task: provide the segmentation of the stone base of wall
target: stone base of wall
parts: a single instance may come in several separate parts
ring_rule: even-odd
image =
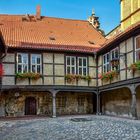
[[[50,93],[46,92],[38,92],[40,93],[32,92],[23,92],[18,94],[11,92],[13,93],[8,92],[10,93],[2,93],[0,99],[0,116],[24,116],[25,114],[25,100],[29,97],[33,97],[36,101],[36,115],[43,115],[52,116],[52,97]],[[81,114],[89,114],[94,113],[95,109],[96,111],[96,106],[93,106],[93,104],[96,105],[96,99],[95,95],[87,93],[58,93],[58,94],[56,97],[56,109],[57,115],[62,115]],[[65,98],[66,100],[66,104],[62,103],[62,98]],[[78,101],[79,98],[82,98],[82,103],[79,104]],[[64,104],[66,106],[61,106]]]
[[[102,102],[101,100],[102,106],[102,114],[115,116],[128,117],[132,117],[131,112],[130,114],[131,98],[131,94],[129,90],[124,88],[125,89],[120,89],[104,92],[102,95]]]

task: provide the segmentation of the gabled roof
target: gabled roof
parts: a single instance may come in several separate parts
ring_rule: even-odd
[[[3,37],[7,46],[11,48],[23,48],[38,49],[42,48],[45,49],[49,49],[49,48],[53,49],[79,51],[86,52],[86,48],[87,48],[87,52],[91,52],[95,51],[100,48],[103,43],[104,43],[106,39],[87,21],[79,20],[73,20],[57,18],[47,17],[42,17],[42,20],[23,21],[22,15],[0,15],[0,29],[2,32]]]
[[[100,52],[100,51],[109,47],[112,47],[116,42],[120,43],[125,40],[132,36],[136,33],[140,33],[140,22],[138,22],[134,24],[129,27],[124,31],[109,39],[105,41],[105,42],[99,50],[98,48],[98,52]]]

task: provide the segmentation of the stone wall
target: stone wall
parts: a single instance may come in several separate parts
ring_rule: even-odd
[[[96,102],[96,98],[94,97],[93,99],[93,94],[83,93],[84,94],[80,93],[74,93],[70,92],[72,93],[58,93],[56,100],[56,104],[57,110],[56,108],[57,112],[57,115],[74,114],[89,114],[93,113],[93,107],[95,110],[96,106],[93,105],[93,102]],[[66,99],[66,105],[62,107],[60,106],[58,102],[60,97],[65,97]],[[78,98],[82,98],[83,100],[83,105],[80,104],[79,106],[78,102]]]
[[[140,86],[136,89],[136,93],[137,103],[137,113],[139,120],[140,118]]]
[[[19,93],[18,97],[16,92],[9,92],[1,94],[0,99],[0,116],[24,116],[25,114],[25,101],[27,97],[34,97],[36,100],[36,109],[37,115],[43,115],[52,116],[52,97],[50,93],[44,92],[38,92],[40,93],[32,92],[34,93],[29,92],[25,92]],[[58,94],[56,97],[56,107],[57,115],[72,114],[86,114],[93,113],[93,94],[79,93],[58,93]],[[60,106],[61,104],[59,99],[63,97],[67,98],[66,99],[66,106]],[[78,105],[78,98],[80,97],[84,98],[84,105],[82,106]],[[94,97],[95,102],[96,102],[96,98]],[[97,106],[94,106],[94,111],[96,107]]]
[[[129,90],[125,88],[121,89],[120,89],[109,91],[103,92],[101,97],[102,113],[106,115],[120,116],[127,117],[131,117],[130,109],[131,103],[131,94]]]

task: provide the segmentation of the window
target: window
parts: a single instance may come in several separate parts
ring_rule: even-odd
[[[83,76],[87,76],[87,58],[83,57],[78,57],[78,74]]]
[[[31,72],[37,73],[41,73],[41,55],[36,54],[32,54],[31,57]]]
[[[66,101],[67,101],[66,97],[58,97],[58,107],[66,107]]]
[[[140,36],[137,36],[135,39],[135,61],[139,61],[140,59]]]
[[[112,50],[111,53],[111,60],[116,59],[118,59],[118,48],[116,48]]]
[[[119,53],[118,48],[116,48],[112,50],[111,53],[111,61],[114,61],[112,60],[117,61],[114,63],[118,63],[119,59],[118,61],[119,56],[118,58],[119,54],[118,56]],[[111,70],[118,70],[118,66],[116,65],[111,65]]]
[[[66,73],[69,74],[76,74],[76,57],[72,56],[67,56],[66,59]]]
[[[17,72],[19,73],[23,73],[28,72],[28,54],[20,53],[18,54],[17,55],[17,59],[18,57],[17,62]]]
[[[110,70],[109,65],[110,61],[109,63],[109,53],[108,53],[104,55],[103,56],[103,72],[105,73],[109,71]]]

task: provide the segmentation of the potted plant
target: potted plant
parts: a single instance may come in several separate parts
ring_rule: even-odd
[[[99,75],[99,79],[103,80],[104,81],[112,80],[116,77],[118,76],[118,71],[110,71],[101,75]]]
[[[140,70],[140,61],[138,61],[130,65],[129,70],[133,72],[134,73],[136,72],[134,71]]]
[[[110,62],[113,67],[118,67],[119,63],[119,58],[115,58],[110,61]]]

